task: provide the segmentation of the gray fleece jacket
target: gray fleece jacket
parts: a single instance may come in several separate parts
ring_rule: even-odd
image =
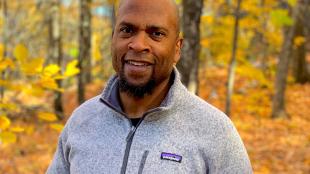
[[[118,77],[115,76],[110,79],[102,95],[90,99],[75,110],[66,125],[60,136],[58,146],[54,158],[47,171],[47,174],[148,174],[248,174],[252,173],[251,165],[245,148],[237,131],[228,117],[220,111],[196,96],[191,94],[187,90],[181,83],[179,74],[175,68],[174,73],[174,81],[166,97],[159,107],[153,109],[146,112],[143,116],[143,120],[139,122],[136,127],[132,126],[131,122],[122,111],[118,101],[117,93]]]

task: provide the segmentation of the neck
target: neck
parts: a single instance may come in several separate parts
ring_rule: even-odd
[[[123,108],[124,111],[129,118],[141,118],[145,112],[151,109],[158,107],[164,99],[168,92],[170,87],[169,82],[169,77],[168,79],[164,81],[157,86],[154,89],[152,94],[144,96],[143,98],[137,98],[130,95],[126,92],[120,92],[120,98]]]

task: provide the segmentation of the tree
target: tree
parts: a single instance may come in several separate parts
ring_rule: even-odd
[[[226,108],[226,113],[229,117],[230,116],[231,104],[231,97],[233,93],[234,79],[236,64],[236,53],[238,44],[237,43],[238,39],[239,27],[240,11],[241,3],[242,0],[238,0],[237,2],[237,6],[235,12],[235,17],[234,32],[232,44],[233,44],[232,49],[231,60],[229,65],[228,76],[227,89]]]
[[[292,55],[292,50],[294,38],[294,34],[296,30],[296,26],[298,18],[298,12],[299,14],[301,4],[299,3],[302,1],[298,1],[294,8],[292,10],[292,16],[294,21],[292,25],[288,26],[284,26],[284,38],[281,50],[279,57],[279,61],[277,67],[275,83],[275,88],[274,86],[275,93],[273,98],[272,113],[272,117],[275,118],[281,118],[279,117],[287,118],[288,116],[285,109],[285,94],[288,71],[288,70],[290,58]]]
[[[295,32],[294,37],[293,60],[293,75],[297,83],[301,83],[309,82],[310,80],[310,73],[307,69],[306,54],[306,22],[307,16],[306,18],[307,12],[307,5],[308,7],[310,1],[309,0],[307,1],[305,0],[302,5],[299,13],[296,20],[296,28]]]
[[[90,82],[91,78],[91,56],[90,52],[91,48],[91,9],[90,4],[91,6],[91,0],[80,0],[80,11],[79,40],[79,65],[80,73],[78,76],[78,101],[81,105],[85,100],[85,84]]]
[[[5,58],[7,53],[7,41],[7,33],[8,27],[6,26],[8,13],[7,8],[7,1],[5,0],[1,0],[0,4],[0,8],[2,12],[1,16],[0,17],[2,17],[4,22],[3,22],[4,27],[3,28],[3,33],[1,33],[3,39],[2,40],[3,44],[3,48],[0,48],[3,51],[0,51],[0,57],[1,57]],[[4,97],[4,87],[0,86],[0,101],[1,103]],[[1,80],[5,80],[6,73],[5,71],[0,74],[1,78]]]
[[[50,8],[49,13],[48,25],[49,25],[48,29],[49,37],[49,59],[56,62],[60,68],[61,66],[62,68],[63,58],[62,47],[61,26],[61,19],[60,4],[60,0],[51,0],[49,4]],[[62,92],[58,91],[57,91],[55,92],[54,105],[54,109],[57,114],[58,118],[61,119],[63,118],[62,94]],[[60,88],[62,87],[62,80],[58,79],[60,80],[57,80],[57,83]]]
[[[177,66],[180,71],[182,78],[183,83],[190,91],[194,93],[198,93],[198,74],[199,64],[200,42],[200,29],[199,31],[201,13],[202,13],[203,4],[203,0],[183,0],[182,3],[183,9],[183,13],[182,18],[183,22],[182,26],[184,35],[184,42],[183,46],[181,59]]]

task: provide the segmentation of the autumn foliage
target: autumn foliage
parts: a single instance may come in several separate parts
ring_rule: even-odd
[[[79,54],[78,28],[79,14],[79,1],[62,1],[59,8],[61,21],[58,29],[62,36],[62,53],[63,62],[60,64],[50,58],[50,26],[48,12],[52,1],[15,1],[1,0],[0,5],[0,157],[0,174],[15,174],[44,173],[52,158],[56,148],[58,136],[71,113],[78,105],[77,83],[76,76],[80,73],[78,60]],[[249,154],[255,174],[291,173],[298,174],[310,173],[310,83],[298,84],[292,68],[296,51],[301,47],[305,49],[305,65],[310,73],[310,35],[298,35],[293,38],[292,45],[294,51],[290,57],[285,96],[285,105],[288,118],[273,119],[271,115],[272,111],[272,101],[275,91],[275,82],[281,46],[285,41],[285,35],[284,28],[289,27],[296,23],[290,14],[300,0],[243,0],[240,11],[240,20],[238,46],[236,53],[236,63],[234,89],[231,101],[231,118],[238,130],[244,142]],[[227,0],[209,1],[205,0],[200,27],[199,84],[198,95],[221,110],[225,111],[226,88],[228,73],[228,66],[231,55],[236,2]],[[91,2],[92,13],[91,30],[91,68],[92,82],[86,85],[86,98],[90,98],[100,93],[109,77],[114,73],[111,63],[110,48],[113,19],[110,13],[113,9],[116,0],[100,0]],[[64,117],[61,121],[58,113],[53,109],[53,102],[55,94],[60,92],[63,96],[62,101],[64,108]],[[310,33],[309,20],[305,20],[302,26]],[[181,6],[181,0],[176,0],[177,3]],[[62,87],[57,83],[62,80]],[[8,3],[5,7],[3,2]]]

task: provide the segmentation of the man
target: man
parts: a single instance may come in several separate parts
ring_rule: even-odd
[[[102,95],[96,97],[84,103],[73,113],[60,136],[58,147],[53,160],[47,171],[48,174],[63,174],[67,173],[80,174],[96,174],[100,173],[109,174],[155,174],[159,173],[167,174],[182,173],[195,174],[236,173],[245,174],[252,173],[251,167],[246,150],[235,128],[227,116],[201,99],[189,93],[180,81],[180,76],[174,65],[179,61],[182,41],[179,35],[179,21],[177,7],[173,0],[122,0],[119,7],[112,39],[112,49],[113,64],[116,74],[109,81]]]

